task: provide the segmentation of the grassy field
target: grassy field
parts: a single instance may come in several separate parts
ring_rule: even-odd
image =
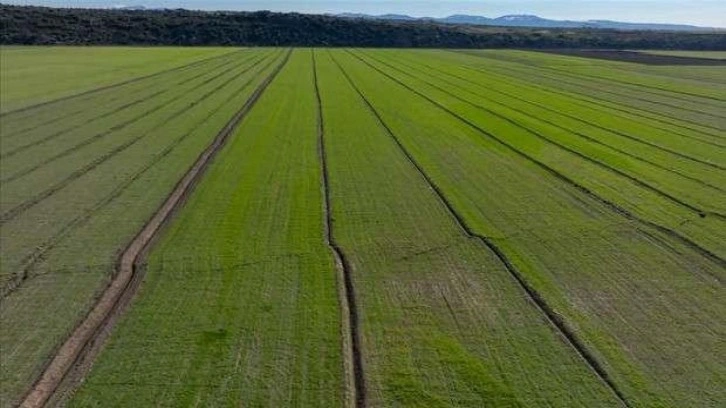
[[[4,400],[15,400],[42,368],[43,363],[82,316],[112,275],[118,254],[156,209],[200,152],[240,107],[262,78],[281,57],[279,50],[241,51],[160,76],[1,116],[2,127],[0,175],[3,187],[0,193],[1,255],[0,279],[2,294],[0,313],[3,329],[0,335],[2,354],[2,395]]]
[[[726,253],[726,66],[656,66],[523,51],[324,49],[182,49],[85,48],[3,48],[2,82],[13,83],[0,120],[0,201],[2,406],[15,405],[112,278],[118,256],[200,154],[268,77],[273,78],[144,259],[142,286],[79,387],[62,387],[56,399],[70,406],[277,406],[718,407],[726,400],[726,305],[723,301]],[[110,54],[105,63],[57,81],[46,95],[24,82],[53,70],[54,62],[71,59],[73,64]]]
[[[4,46],[0,49],[0,67],[3,71],[0,84],[3,90],[0,99],[0,112],[7,112],[61,97],[74,95],[86,91],[149,75],[158,75],[164,71],[178,69],[183,66],[226,54],[235,50],[228,48],[210,48],[140,47],[36,47]]]

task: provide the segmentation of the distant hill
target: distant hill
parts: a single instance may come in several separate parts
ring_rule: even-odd
[[[691,25],[673,24],[631,23],[603,20],[574,21],[566,20],[554,20],[542,18],[534,15],[507,15],[496,18],[470,15],[453,15],[442,18],[436,18],[424,17],[418,18],[405,15],[372,15],[349,13],[343,13],[336,16],[347,18],[357,18],[387,20],[424,21],[431,21],[449,24],[464,24],[489,26],[510,27],[555,28],[582,28],[628,30],[688,31],[695,32],[717,30],[713,28],[701,27]]]
[[[283,46],[343,46],[368,47],[493,48],[551,49],[558,48],[658,49],[726,50],[726,32],[622,31],[588,28],[545,28],[509,27],[446,23],[422,19],[409,20],[404,16],[388,16],[384,19],[361,16],[341,18],[332,16],[291,13],[210,11],[130,9],[70,9],[0,5],[0,44],[131,45],[178,45]],[[465,21],[463,17],[452,16],[453,21]]]

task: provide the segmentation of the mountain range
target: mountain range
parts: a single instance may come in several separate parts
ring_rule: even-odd
[[[628,30],[653,30],[676,31],[703,31],[714,30],[713,28],[701,27],[691,25],[675,24],[640,23],[631,23],[606,20],[593,20],[581,21],[545,19],[534,15],[507,15],[496,18],[470,15],[452,15],[444,18],[416,17],[398,14],[373,15],[353,13],[342,13],[334,16],[346,18],[356,18],[380,20],[409,21],[426,21],[450,24],[461,24],[495,26],[515,27],[550,28],[586,28]]]

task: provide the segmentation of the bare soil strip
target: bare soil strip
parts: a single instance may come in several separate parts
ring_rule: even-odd
[[[61,102],[118,87],[150,78],[202,64],[213,60],[226,57],[232,54],[241,52],[244,50],[238,50],[196,61],[191,63],[146,75],[132,78],[127,80],[103,86],[78,93],[43,102],[36,104],[23,107],[0,114],[0,117],[23,112],[44,106]]]
[[[532,156],[518,149],[502,138],[482,128],[475,123],[453,111],[435,100],[382,71],[357,55],[351,54],[361,61],[395,82],[456,118],[481,134],[489,138],[526,160],[534,164],[547,173],[567,184],[596,201],[604,205],[625,218],[639,223],[646,227],[652,228],[680,242],[721,266],[726,266],[726,259],[712,252],[673,229],[645,219],[638,216],[610,200],[597,194],[568,176],[560,172]],[[719,282],[723,283],[722,279],[716,275],[710,275]]]
[[[289,50],[281,62],[258,87],[248,100],[217,135],[213,142],[199,157],[192,167],[178,183],[168,198],[119,257],[116,275],[85,319],[78,325],[71,335],[58,350],[23,400],[20,406],[26,408],[43,407],[56,391],[66,375],[74,366],[83,352],[104,332],[108,332],[113,326],[123,307],[133,295],[138,284],[140,273],[139,266],[143,260],[146,250],[161,228],[181,206],[212,160],[225,144],[229,137],[234,131],[287,62],[293,50]]]
[[[325,217],[325,236],[326,242],[334,256],[338,273],[338,293],[341,311],[343,355],[346,391],[346,406],[361,408],[366,407],[366,389],[362,357],[359,323],[359,319],[354,286],[351,275],[351,268],[342,250],[334,240],[332,230],[332,219],[328,169],[324,137],[324,125],[321,99],[319,90],[315,54],[313,49],[312,54],[313,74],[318,112],[318,148],[322,170],[322,185],[324,198],[323,202]]]
[[[422,178],[430,187],[466,236],[477,241],[484,247],[493,252],[510,274],[552,326],[582,358],[592,370],[611,390],[625,407],[631,406],[622,392],[614,382],[595,355],[591,352],[564,320],[548,305],[544,299],[526,280],[521,273],[511,262],[500,248],[489,238],[474,232],[466,222],[460,213],[456,210],[440,188],[429,176],[421,166],[404,146],[382,118],[379,113],[340,65],[335,61],[344,75],[378,121]]]
[[[719,66],[726,65],[726,60],[701,58],[694,57],[672,56],[652,54],[646,52],[634,51],[612,50],[544,50],[543,52],[562,55],[626,62],[630,62],[648,65],[669,65],[712,66]]]

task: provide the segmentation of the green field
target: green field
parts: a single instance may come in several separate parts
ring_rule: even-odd
[[[90,366],[80,365],[55,393],[52,402],[75,407],[105,406],[610,407],[719,407],[726,401],[726,84],[726,66],[656,66],[523,51],[227,48],[2,48],[2,107],[0,117],[0,290],[1,406],[17,406],[51,358],[114,278],[119,255],[155,212],[200,155],[238,114],[242,119],[148,250],[136,271],[142,283]]]

